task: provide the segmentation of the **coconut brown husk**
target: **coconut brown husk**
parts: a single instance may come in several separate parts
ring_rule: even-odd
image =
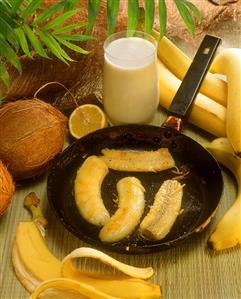
[[[18,181],[37,176],[44,171],[49,161],[58,153],[62,150],[64,144],[66,131],[67,119],[62,113],[49,104],[34,98],[33,100],[21,100],[3,105],[0,110],[0,158],[8,168],[14,179]]]
[[[9,94],[9,99],[16,99],[24,97],[32,97],[36,90],[44,84],[50,81],[57,81],[68,87],[80,103],[90,94],[96,93],[101,96],[102,86],[103,45],[103,43],[107,35],[106,30],[107,26],[106,15],[106,0],[102,0],[100,11],[98,15],[92,35],[96,37],[96,41],[90,41],[84,44],[83,47],[93,52],[88,55],[75,55],[76,61],[68,66],[55,59],[51,60],[47,60],[40,57],[36,57],[32,60],[26,57],[22,57],[23,72],[20,78],[15,71],[11,71],[11,75],[13,80]],[[225,34],[225,41],[229,37],[230,27],[226,28],[225,21],[233,23],[232,29],[237,32],[237,42],[240,41],[240,28],[239,24],[240,20],[241,12],[240,2],[234,3],[224,6],[217,6],[206,0],[191,0],[199,8],[203,17],[201,25],[196,24],[196,35],[194,39],[191,35],[181,19],[173,0],[166,1],[168,9],[168,17],[167,36],[173,41],[190,46],[190,55],[194,52],[206,32],[211,34],[215,32],[222,38]],[[56,98],[56,93],[49,99],[53,102],[57,100],[59,107],[63,109],[70,106],[74,107],[75,103],[68,93],[66,93],[57,85],[52,85],[42,91],[43,98],[46,98],[46,94],[51,90],[62,90],[60,96]],[[120,9],[116,31],[125,30],[127,23],[127,1],[120,1]],[[78,3],[82,8],[78,14],[71,19],[71,22],[87,21],[87,0],[83,0]],[[156,19],[155,26],[158,30],[158,10],[156,10]],[[45,1],[45,5],[47,6],[56,1]]]
[[[3,164],[1,160],[0,161],[0,216],[2,216],[6,211],[10,203],[15,190],[15,188],[12,177],[8,171],[6,166]]]

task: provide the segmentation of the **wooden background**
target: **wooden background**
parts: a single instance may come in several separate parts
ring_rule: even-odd
[[[155,273],[151,281],[160,285],[163,291],[163,299],[241,299],[241,252],[239,247],[221,252],[216,252],[208,248],[206,244],[208,238],[217,221],[220,217],[231,205],[236,193],[236,188],[234,179],[227,170],[223,170],[225,186],[217,214],[212,222],[204,232],[196,237],[189,240],[181,246],[158,253],[143,255],[124,255],[107,252],[112,256],[124,262],[137,266],[153,266]],[[89,245],[77,239],[66,230],[55,216],[51,210],[48,203],[46,191],[46,176],[24,187],[18,188],[14,196],[12,203],[4,217],[0,218],[0,299],[27,299],[29,295],[18,281],[15,276],[12,266],[11,259],[12,244],[15,236],[16,227],[20,221],[28,221],[31,219],[29,214],[23,207],[23,200],[25,195],[34,190],[41,199],[43,211],[48,220],[49,226],[47,233],[47,243],[49,248],[55,255],[61,259],[75,248]],[[232,22],[222,24],[215,33],[224,39],[224,46],[228,47],[232,46],[241,47],[240,38],[240,29],[232,30]],[[212,137],[191,126],[184,129],[184,133],[192,137],[196,140],[202,142],[210,139]],[[88,263],[82,261],[81,266],[97,270],[101,273],[105,267],[88,260]],[[154,123],[161,123],[165,116],[162,111],[158,111]],[[179,44],[188,52],[194,52],[187,45]]]

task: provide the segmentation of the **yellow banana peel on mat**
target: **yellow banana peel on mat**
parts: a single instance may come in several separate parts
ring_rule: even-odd
[[[35,222],[20,222],[17,228],[15,241],[12,253],[12,258],[15,272],[18,278],[26,289],[31,293],[31,299],[38,298],[51,299],[55,298],[62,299],[82,298],[99,299],[103,298],[110,299],[124,298],[131,299],[139,298],[148,299],[156,299],[160,298],[161,294],[160,286],[151,283],[145,280],[152,276],[154,272],[151,267],[143,268],[139,268],[122,263],[102,252],[91,248],[84,247],[76,249],[64,258],[62,262],[55,257],[49,250],[47,246],[44,238]],[[95,272],[84,272],[76,268],[72,260],[80,258],[92,258],[102,262],[122,273],[121,276],[113,275],[105,276]]]

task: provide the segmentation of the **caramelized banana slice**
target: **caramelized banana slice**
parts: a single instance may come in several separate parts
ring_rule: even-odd
[[[126,171],[149,172],[154,172],[169,169],[175,166],[175,162],[172,157],[168,149],[166,148],[161,148],[155,151],[136,151],[126,150],[104,149],[101,151],[103,155],[101,158],[107,165],[109,168],[120,171]]]
[[[108,172],[108,168],[104,162],[96,156],[89,156],[85,161],[79,169],[76,177],[74,186],[75,192],[75,199],[80,213],[85,220],[92,224],[99,226],[103,226],[110,217],[108,212],[105,207],[103,201],[101,197],[101,185],[104,179]]]
[[[145,204],[144,195],[145,190],[141,183],[137,178],[133,177],[126,177],[117,182],[117,189],[119,197],[118,202],[118,208],[114,215],[110,219],[101,230],[99,236],[102,241],[107,242],[116,242],[126,237],[132,233],[138,224],[143,213]]]
[[[183,186],[176,180],[167,180],[162,184],[155,197],[154,202],[150,209],[149,213],[147,215],[143,220],[140,225],[141,234],[146,237],[153,240],[160,240],[168,234],[172,227],[180,211],[183,193]]]

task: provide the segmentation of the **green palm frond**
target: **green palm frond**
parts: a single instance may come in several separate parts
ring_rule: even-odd
[[[155,11],[155,0],[145,0],[145,32],[150,33],[152,32],[153,25],[154,21]]]
[[[163,0],[159,0],[159,7],[158,5],[159,13],[159,17],[160,29],[159,27],[160,34],[160,38],[161,38],[165,35],[166,29],[167,17],[167,13],[166,2]]]
[[[88,18],[87,31],[88,33],[91,32],[92,29],[97,16],[100,8],[100,1],[102,0],[88,0]]]
[[[129,36],[131,36],[136,29],[139,23],[140,12],[139,5],[139,1],[137,0],[128,0],[128,22],[127,27],[129,32],[128,33]]]
[[[75,7],[78,1],[76,0],[63,0],[56,3],[45,9],[42,8],[43,0],[0,0],[0,84],[6,88],[1,88],[0,96],[0,100],[6,95],[10,87],[11,80],[8,71],[8,64],[12,65],[20,74],[22,70],[20,60],[20,56],[24,54],[31,58],[34,52],[43,57],[50,59],[50,53],[65,63],[73,61],[64,48],[72,49],[70,50],[83,54],[89,54],[79,46],[79,42],[85,41],[93,39],[92,36],[77,34],[72,34],[72,31],[82,27],[86,27],[87,23],[80,23],[65,25],[65,22],[75,15],[79,11]]]
[[[107,7],[108,29],[108,33],[109,35],[113,33],[115,29],[117,19],[119,8],[120,0],[107,0]]]
[[[195,17],[200,23],[201,15],[199,10],[191,1],[185,0],[171,0],[174,1],[178,11],[186,25],[189,31],[194,35],[195,31]],[[139,1],[137,0],[128,0],[128,22],[127,27],[130,32],[129,35],[138,28],[139,20],[140,16]],[[107,0],[107,8],[108,30],[108,34],[114,33],[119,7],[119,0]],[[155,0],[145,0],[145,25],[144,27],[146,32],[150,33],[153,25],[155,12]],[[160,24],[160,38],[165,35],[166,30],[167,16],[167,12],[166,1],[172,1],[170,0],[158,0],[158,12]],[[100,5],[100,0],[89,0],[88,11],[88,25],[89,33],[92,28],[99,11]]]

